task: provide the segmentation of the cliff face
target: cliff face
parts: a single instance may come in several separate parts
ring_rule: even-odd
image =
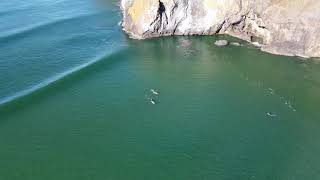
[[[123,20],[122,24],[123,28],[131,37],[140,39],[153,37],[173,35],[200,35],[229,34],[251,42],[257,42],[261,45],[261,49],[275,54],[304,56],[309,57],[320,57],[320,0],[121,0],[121,6],[123,14]]]

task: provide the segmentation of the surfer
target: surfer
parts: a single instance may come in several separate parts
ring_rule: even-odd
[[[158,95],[160,94],[160,92],[154,89],[150,89],[150,90],[153,94]]]

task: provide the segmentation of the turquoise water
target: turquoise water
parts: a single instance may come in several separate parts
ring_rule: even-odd
[[[241,41],[228,37],[171,37],[140,41],[129,39],[118,26],[121,16],[115,1],[106,2],[69,0],[14,0],[0,3],[0,180],[32,180],[111,179],[115,180],[168,179],[179,180],[220,179],[236,179],[240,180],[257,179],[320,179],[320,144],[317,139],[320,135],[320,116],[319,111],[320,93],[320,65],[317,60],[304,60],[299,58],[275,56],[261,52],[247,44],[241,47],[230,46],[223,48],[213,46],[215,39],[226,38],[232,41]],[[149,91],[153,88],[159,90],[161,95],[155,96]],[[151,96],[158,103],[153,105],[148,101]]]

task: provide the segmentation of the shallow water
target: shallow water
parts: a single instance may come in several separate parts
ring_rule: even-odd
[[[316,61],[308,61],[298,58],[275,56],[261,52],[245,43],[231,37],[170,37],[140,41],[128,39],[117,24],[121,17],[115,2],[108,2],[103,5],[95,1],[57,0],[14,0],[0,4],[0,179],[20,180],[65,179],[132,179],[175,179],[179,180],[196,179],[320,179],[320,143],[316,140],[320,135],[320,115],[318,111],[320,99],[320,64]],[[241,47],[231,46],[220,48],[214,46],[214,40],[224,38],[243,43]],[[153,88],[159,90],[161,95],[154,95],[149,91]],[[153,98],[157,103],[153,106],[147,98]]]

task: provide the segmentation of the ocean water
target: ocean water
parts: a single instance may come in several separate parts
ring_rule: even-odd
[[[12,0],[0,2],[0,180],[76,180],[140,180],[145,179],[164,180],[234,179],[241,180],[267,180],[320,179],[320,141],[320,115],[319,111],[320,95],[320,61],[271,55],[260,51],[240,40],[224,36],[169,37],[139,41],[130,39],[122,31],[118,24],[121,19],[117,1],[71,0]],[[214,41],[221,38],[242,43],[244,46],[229,46],[221,48],[214,46]],[[149,89],[157,89],[161,95],[154,95]],[[156,105],[150,104],[150,98],[154,98]]]

